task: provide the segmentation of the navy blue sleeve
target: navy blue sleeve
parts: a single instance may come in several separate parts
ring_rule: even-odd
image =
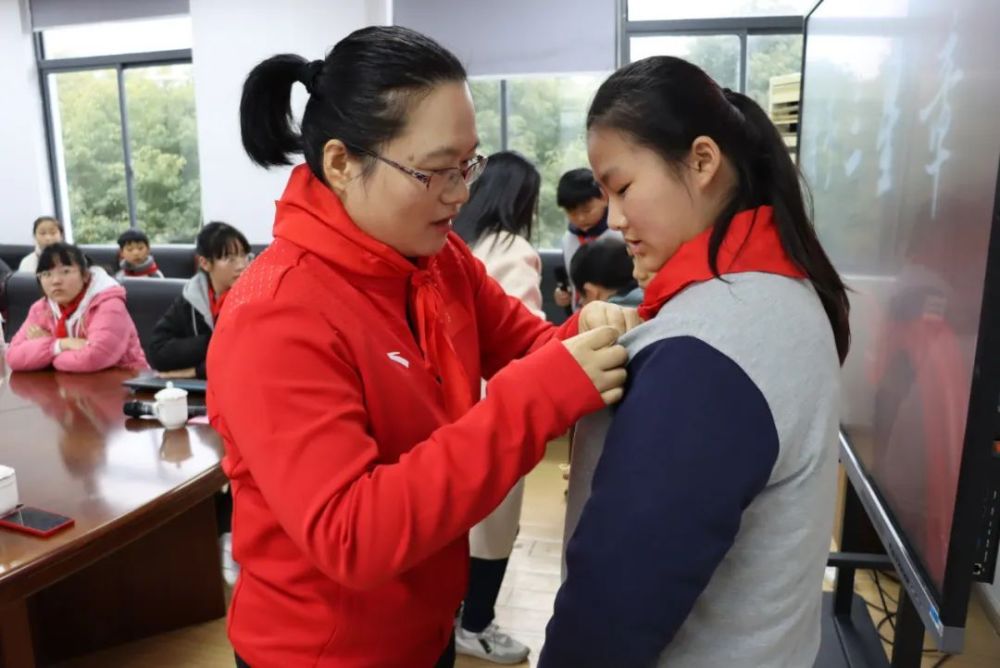
[[[593,479],[592,492],[567,551],[567,579],[558,593],[540,660],[539,668],[626,668],[651,666],[673,638],[736,538],[743,512],[766,485],[778,455],[778,437],[771,412],[760,390],[735,362],[699,339],[679,336],[650,345],[629,363],[630,385],[614,417]]]

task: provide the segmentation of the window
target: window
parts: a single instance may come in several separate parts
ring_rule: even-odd
[[[628,17],[621,23],[624,50],[623,59],[632,62],[656,55],[668,55],[682,58],[701,67],[722,87],[745,93],[764,109],[778,128],[794,158],[796,149],[803,46],[803,15],[815,6],[816,0],[710,0],[700,3],[665,3],[637,0],[629,0]]]
[[[185,16],[110,23],[88,24],[46,29],[44,33],[44,58],[49,59],[60,59],[151,52],[178,49],[192,49],[192,34],[190,17]]]
[[[748,46],[747,94],[760,104],[765,110],[769,110],[771,102],[770,92],[772,78],[801,74],[803,39],[801,35],[750,35],[747,42]]]
[[[63,190],[62,217],[72,223],[73,237],[79,244],[116,239],[121,230],[129,226],[129,217],[122,143],[119,96],[116,71],[112,69],[48,74],[49,86],[53,101],[52,124],[57,136],[55,143],[59,158],[60,180],[67,188]]]
[[[477,129],[480,141],[480,153],[487,156],[501,150],[503,146],[502,127],[502,117],[503,111],[501,103],[502,85],[500,79],[480,79],[469,82],[476,113]]]
[[[522,77],[503,79],[479,79],[470,82],[477,118],[477,126],[484,156],[502,150],[517,150],[536,165],[542,177],[538,216],[532,243],[540,248],[558,248],[566,228],[566,217],[556,204],[556,190],[559,179],[565,171],[580,167],[589,167],[585,137],[585,120],[594,94],[607,75],[584,74],[549,77]]]
[[[661,55],[675,56],[696,64],[713,77],[720,86],[738,90],[740,86],[740,40],[738,36],[734,35],[660,35],[632,37],[630,41],[630,60],[633,62],[650,56]]]
[[[556,204],[556,187],[562,174],[571,169],[589,166],[585,136],[586,115],[592,99],[604,77],[600,75],[579,75],[550,78],[521,78],[508,80],[509,109],[508,116],[509,148],[520,152],[535,164],[542,176],[538,221],[533,241],[538,248],[558,248],[566,227],[566,217]]]
[[[154,243],[192,242],[201,226],[200,189],[191,51],[172,47],[190,45],[190,22],[186,17],[48,29],[38,36],[39,69],[44,73],[44,94],[47,101],[51,158],[58,211],[75,243],[113,243],[121,232],[132,225],[143,229]],[[116,55],[94,55],[97,48]]]
[[[739,17],[782,16],[797,16],[806,15],[819,0],[702,0],[698,2],[663,2],[663,0],[628,0],[627,7],[629,21],[641,21]]]
[[[199,171],[192,71],[190,63],[154,67],[130,68],[123,71],[127,104],[137,223],[156,243],[193,242],[201,223]]]

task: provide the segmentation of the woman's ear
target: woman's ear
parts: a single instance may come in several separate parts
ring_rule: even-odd
[[[353,159],[346,145],[340,139],[331,139],[324,145],[322,157],[323,175],[329,186],[341,197],[345,194],[348,183],[359,175],[358,161]]]
[[[205,272],[210,272],[212,266],[212,262],[202,256],[198,255],[196,258],[197,264],[199,269]]]

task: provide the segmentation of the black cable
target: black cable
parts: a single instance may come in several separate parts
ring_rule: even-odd
[[[876,630],[881,640],[890,646],[894,646],[894,639],[887,638],[882,632],[882,628],[886,622],[892,623],[892,618],[895,613],[893,613],[882,618],[876,626]]]
[[[891,571],[881,570],[881,574],[887,578],[898,584],[900,581],[898,577],[895,573]]]
[[[894,647],[894,641],[882,635],[882,628],[888,621],[895,634],[895,618],[897,615],[898,605],[898,601],[893,599],[891,595],[885,590],[879,577],[879,571],[871,571],[875,583],[878,589],[881,601],[884,607],[880,610],[887,614],[876,626],[877,633],[882,641]],[[886,602],[886,597],[897,605],[897,610],[890,611]],[[922,654],[933,654],[939,651],[935,648],[922,648]],[[874,609],[879,610],[879,605],[871,604]],[[887,575],[883,571],[881,575]]]
[[[933,666],[933,668],[938,668],[951,659],[955,655],[951,654],[944,654]]]
[[[881,575],[885,577],[897,585],[901,587],[901,582],[897,576],[893,573],[885,571],[880,571]],[[892,597],[892,595],[886,590],[886,596],[890,601],[898,606],[898,599]]]
[[[875,570],[876,571],[871,571],[874,577],[876,585],[878,589],[881,602],[884,609],[888,612],[888,605],[886,599],[886,595],[883,589],[879,575],[879,571]],[[886,618],[889,622],[891,628],[895,633],[895,624],[892,618],[892,614]]]
[[[868,599],[863,599],[865,603],[871,610],[876,611],[884,615],[890,613],[876,603],[866,600]]]

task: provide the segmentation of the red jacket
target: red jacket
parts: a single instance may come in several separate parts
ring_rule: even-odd
[[[349,270],[336,258],[344,253],[344,220],[358,234],[334,195],[309,175],[312,201],[298,202],[292,184],[307,178],[297,169],[279,206],[275,242],[246,271],[231,292],[208,352],[210,420],[226,442],[224,465],[234,492],[233,550],[242,570],[230,611],[229,636],[237,652],[254,668],[433,666],[450,639],[454,614],[465,593],[468,565],[467,531],[496,507],[516,481],[540,461],[547,442],[603,403],[591,382],[562,345],[550,339],[576,334],[575,320],[557,330],[505,295],[455,234],[428,265],[445,302],[448,333],[477,397],[480,376],[490,379],[487,397],[456,421],[448,419],[439,382],[426,363],[407,319],[408,277],[377,277]],[[308,213],[294,238],[309,238],[308,249],[282,238],[282,208],[293,205]]]

